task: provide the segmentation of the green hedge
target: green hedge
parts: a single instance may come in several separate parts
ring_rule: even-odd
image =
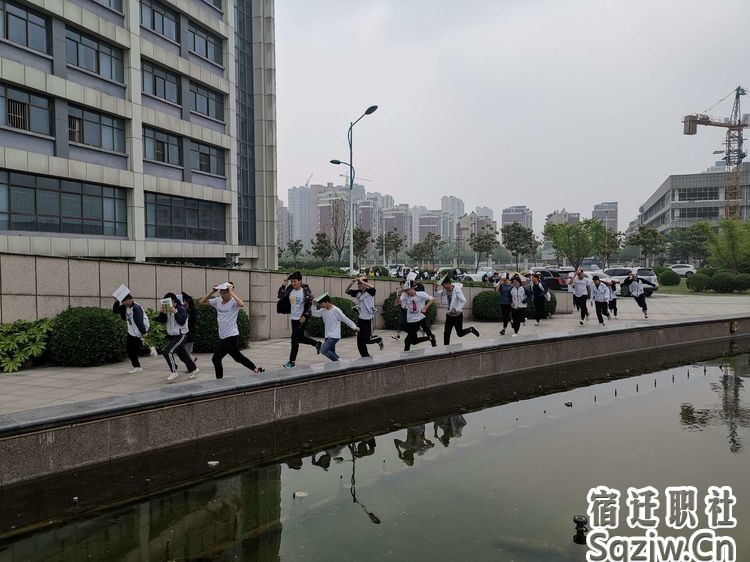
[[[344,314],[356,324],[358,317],[358,312],[355,306],[355,302],[350,299],[338,297],[331,297],[331,302],[336,306],[341,309]],[[308,329],[311,336],[323,338],[325,333],[323,318],[312,317]],[[352,329],[342,323],[341,328],[342,338],[350,337],[356,334]]]
[[[715,292],[726,293],[734,292],[736,284],[736,274],[725,271],[718,271],[712,276],[710,286]]]
[[[669,269],[666,269],[662,272],[657,274],[659,284],[667,286],[676,286],[680,284],[680,276],[675,272]]]
[[[502,317],[498,293],[493,290],[491,291],[482,291],[475,296],[472,303],[472,314],[474,319],[485,321],[500,321]],[[551,300],[545,303],[545,307],[546,311],[549,316],[553,315],[556,311],[557,300],[554,292],[550,290]],[[527,305],[526,311],[527,317],[535,317],[535,307],[532,299],[530,299]]]
[[[696,273],[695,275],[689,276],[686,280],[686,284],[687,288],[693,291],[698,292],[705,292],[711,288],[711,277],[703,273]]]
[[[709,277],[711,277],[718,271],[714,268],[708,267],[704,267],[697,269],[696,274],[701,274],[705,275]]]
[[[653,266],[652,269],[657,277],[659,277],[664,273],[672,270],[668,268],[663,266]]]
[[[384,324],[386,329],[394,330],[399,329],[399,324],[400,304],[396,299],[396,293],[394,292],[388,296],[384,302],[381,313],[384,320]],[[436,320],[437,316],[437,306],[433,305],[428,310],[426,317],[428,325],[432,326]]]
[[[166,324],[160,323],[155,320],[159,315],[158,311],[151,309],[147,309],[145,313],[149,319],[150,324],[147,337],[143,341],[140,353],[143,355],[148,354],[150,347],[154,346],[160,355],[164,350],[167,335],[166,332]]]
[[[5,373],[15,372],[23,368],[31,366],[35,359],[41,358],[45,354],[48,344],[48,337],[51,327],[51,322],[48,318],[35,321],[18,320],[12,323],[0,324],[0,366]]]
[[[196,327],[194,338],[193,351],[197,353],[213,353],[219,344],[217,317],[217,312],[211,305],[196,305]],[[238,315],[237,322],[239,334],[239,340],[238,344],[241,349],[247,348],[250,336],[250,321],[246,312],[241,309]]]
[[[747,291],[750,287],[750,274],[746,273],[738,273],[735,278],[735,290],[741,292]]]
[[[62,312],[52,321],[49,345],[53,361],[63,366],[95,366],[121,360],[125,354],[127,329],[126,324],[120,317],[109,310],[93,307],[73,307]]]

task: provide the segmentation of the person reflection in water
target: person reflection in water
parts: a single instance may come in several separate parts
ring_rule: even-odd
[[[337,446],[324,450],[312,455],[311,460],[312,464],[321,468],[326,471],[329,469],[332,460],[339,464],[344,460],[340,453],[344,449],[345,445],[337,445]]]
[[[462,436],[462,429],[467,423],[462,415],[456,415],[436,420],[433,425],[434,433],[434,437],[438,439],[443,445],[444,447],[448,447],[451,438],[458,438]],[[438,429],[442,430],[442,435],[438,436]]]
[[[407,435],[405,441],[394,439],[394,444],[397,450],[399,458],[408,466],[413,466],[415,455],[423,455],[429,449],[434,447],[434,443],[425,437],[425,425],[423,424],[420,426],[415,426],[407,429]]]

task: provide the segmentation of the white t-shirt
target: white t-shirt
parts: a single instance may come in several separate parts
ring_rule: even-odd
[[[338,307],[333,306],[329,309],[321,308],[312,310],[311,313],[313,317],[321,317],[323,320],[325,328],[325,338],[340,339],[341,337],[341,323],[343,322],[352,329],[356,329],[356,324],[346,316],[344,314]]]
[[[224,303],[220,296],[209,300],[208,302],[217,312],[217,318],[219,338],[224,339],[234,336],[238,336],[239,334],[237,323],[238,314],[240,308],[234,299],[230,299],[228,302]]]
[[[304,291],[301,287],[299,290],[293,290],[289,293],[289,297],[291,308],[290,316],[292,320],[299,320],[303,316],[304,312],[305,305],[304,298]]]
[[[404,304],[407,311],[407,323],[413,323],[418,322],[425,318],[425,316],[422,312],[423,306],[433,298],[428,293],[420,291],[417,291],[413,297],[409,296],[405,291],[401,297],[402,304]]]
[[[573,292],[576,297],[588,296],[589,292],[588,289],[591,284],[591,280],[585,276],[583,279],[579,279],[578,276],[575,276],[572,284]]]

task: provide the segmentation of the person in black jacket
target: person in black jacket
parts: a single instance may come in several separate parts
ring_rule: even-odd
[[[536,325],[539,326],[541,320],[547,318],[546,307],[546,298],[548,289],[544,285],[539,274],[533,272],[531,277],[532,281],[531,290],[532,291]]]
[[[118,314],[127,322],[128,330],[126,344],[126,351],[132,365],[132,369],[127,373],[132,374],[138,373],[143,371],[140,365],[139,354],[143,338],[145,338],[149,329],[149,322],[147,317],[140,304],[136,303],[130,293],[120,301],[115,301],[112,309],[113,313]]]
[[[188,331],[184,346],[186,351],[192,358],[193,362],[195,362],[199,359],[193,354],[193,346],[195,338],[197,319],[197,311],[193,297],[183,291],[181,294],[183,303],[186,309],[188,316],[187,324],[188,326]]]
[[[282,284],[278,291],[277,313],[290,314],[292,327],[291,340],[291,347],[289,361],[282,366],[288,369],[294,367],[300,343],[315,347],[319,355],[322,343],[306,335],[305,330],[311,316],[311,309],[314,296],[308,285],[302,283],[302,276],[300,272],[296,271],[283,279]]]
[[[648,318],[648,307],[647,307],[645,290],[643,286],[645,284],[654,288],[655,284],[645,279],[638,276],[634,271],[621,284],[622,287],[628,287],[630,295],[633,296],[636,302],[642,310],[644,318]]]

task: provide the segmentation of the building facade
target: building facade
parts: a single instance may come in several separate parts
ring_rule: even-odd
[[[56,2],[1,0],[2,21],[0,49],[0,251],[37,255],[107,257],[143,260],[151,259],[224,260],[226,253],[235,253],[250,266],[261,268],[277,267],[274,18],[273,1],[227,0],[60,0]]]
[[[618,202],[602,202],[594,206],[592,213],[592,218],[601,220],[605,225],[606,228],[615,232],[618,231]]]
[[[454,220],[465,215],[465,213],[463,200],[454,196],[441,196],[441,211],[451,214],[454,218]]]
[[[531,209],[529,209],[525,206],[514,206],[503,209],[501,217],[501,227],[513,223],[517,223],[529,229],[533,229],[533,214]]]
[[[563,208],[561,211],[557,211],[557,210],[552,213],[548,214],[545,220],[545,224],[578,224],[580,221],[580,213],[572,213]]]
[[[491,220],[493,220],[494,216],[493,210],[488,207],[484,206],[477,206],[475,211],[478,216],[483,216],[487,217]]]
[[[292,231],[292,218],[288,209],[280,199],[277,199],[276,219],[277,229],[277,246],[282,251],[286,250],[288,243],[292,239],[291,235]]]

